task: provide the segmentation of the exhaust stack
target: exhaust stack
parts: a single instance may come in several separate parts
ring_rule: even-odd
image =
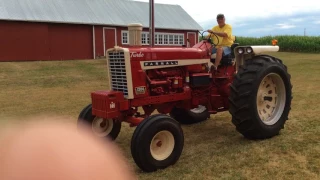
[[[150,47],[153,47],[154,45],[154,37],[155,31],[154,26],[155,28],[154,21],[154,0],[149,0],[149,33]]]

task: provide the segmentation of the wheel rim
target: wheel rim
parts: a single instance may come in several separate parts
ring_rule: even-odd
[[[258,90],[257,97],[257,108],[259,116],[263,123],[267,125],[272,125],[279,121],[285,106],[286,94],[285,87],[284,83],[282,79],[279,75],[274,73],[271,73],[264,77],[264,78],[261,82]]]
[[[190,110],[192,112],[198,114],[204,112],[206,109],[206,107],[201,105],[198,105],[198,107]]]
[[[113,128],[113,120],[111,119],[95,118],[92,123],[92,129],[95,134],[100,137],[104,137],[108,135],[109,135]]]
[[[165,159],[168,158],[173,151],[175,143],[174,137],[173,136],[171,132],[167,131],[161,131],[157,133],[153,138],[150,145],[150,151],[153,158],[160,161]]]

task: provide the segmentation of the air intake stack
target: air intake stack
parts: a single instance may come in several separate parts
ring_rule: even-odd
[[[132,46],[140,46],[142,45],[141,40],[141,36],[142,28],[143,30],[142,24],[138,23],[133,23],[128,25],[129,37],[129,45]]]

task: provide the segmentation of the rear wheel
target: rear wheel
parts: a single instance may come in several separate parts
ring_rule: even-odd
[[[146,172],[150,172],[165,168],[176,163],[180,157],[183,149],[184,143],[184,135],[179,123],[170,117],[166,115],[161,114],[157,114],[148,117],[141,122],[136,128],[132,137],[131,146],[131,150],[132,156],[135,162],[139,168]]]
[[[284,128],[284,124],[288,118],[289,111],[291,110],[292,90],[292,86],[290,80],[290,76],[287,71],[287,67],[280,60],[270,56],[257,56],[252,59],[246,60],[245,65],[240,68],[231,87],[231,91],[229,99],[230,105],[230,112],[232,116],[232,122],[236,127],[237,131],[244,135],[246,138],[255,139],[263,139],[272,137],[279,134],[280,130]]]
[[[183,124],[193,124],[201,122],[207,120],[210,116],[210,114],[205,106],[200,105],[196,108],[188,110],[180,108],[173,108],[171,112],[170,111],[170,116],[172,117],[180,123]]]
[[[84,108],[81,112],[78,118],[78,127],[81,128],[81,126],[86,126],[84,127],[90,128],[93,134],[98,137],[105,137],[111,139],[111,140],[115,140],[119,134],[121,129],[121,122],[117,121],[113,119],[105,119],[92,115],[92,105],[90,104]]]

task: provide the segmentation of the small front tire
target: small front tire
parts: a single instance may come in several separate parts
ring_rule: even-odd
[[[108,138],[113,141],[117,138],[121,130],[121,122],[117,121],[113,119],[105,119],[92,115],[92,105],[90,104],[83,109],[79,115],[78,120],[78,128],[81,128],[82,126],[90,128],[93,134],[94,135],[98,137],[104,138]]]
[[[175,164],[179,159],[183,149],[184,143],[184,137],[182,129],[180,125],[177,121],[166,115],[161,114],[157,114],[148,117],[141,122],[136,128],[132,137],[131,146],[131,150],[132,156],[135,162],[140,169],[146,172],[152,172],[157,170],[166,168],[171,165]]]

